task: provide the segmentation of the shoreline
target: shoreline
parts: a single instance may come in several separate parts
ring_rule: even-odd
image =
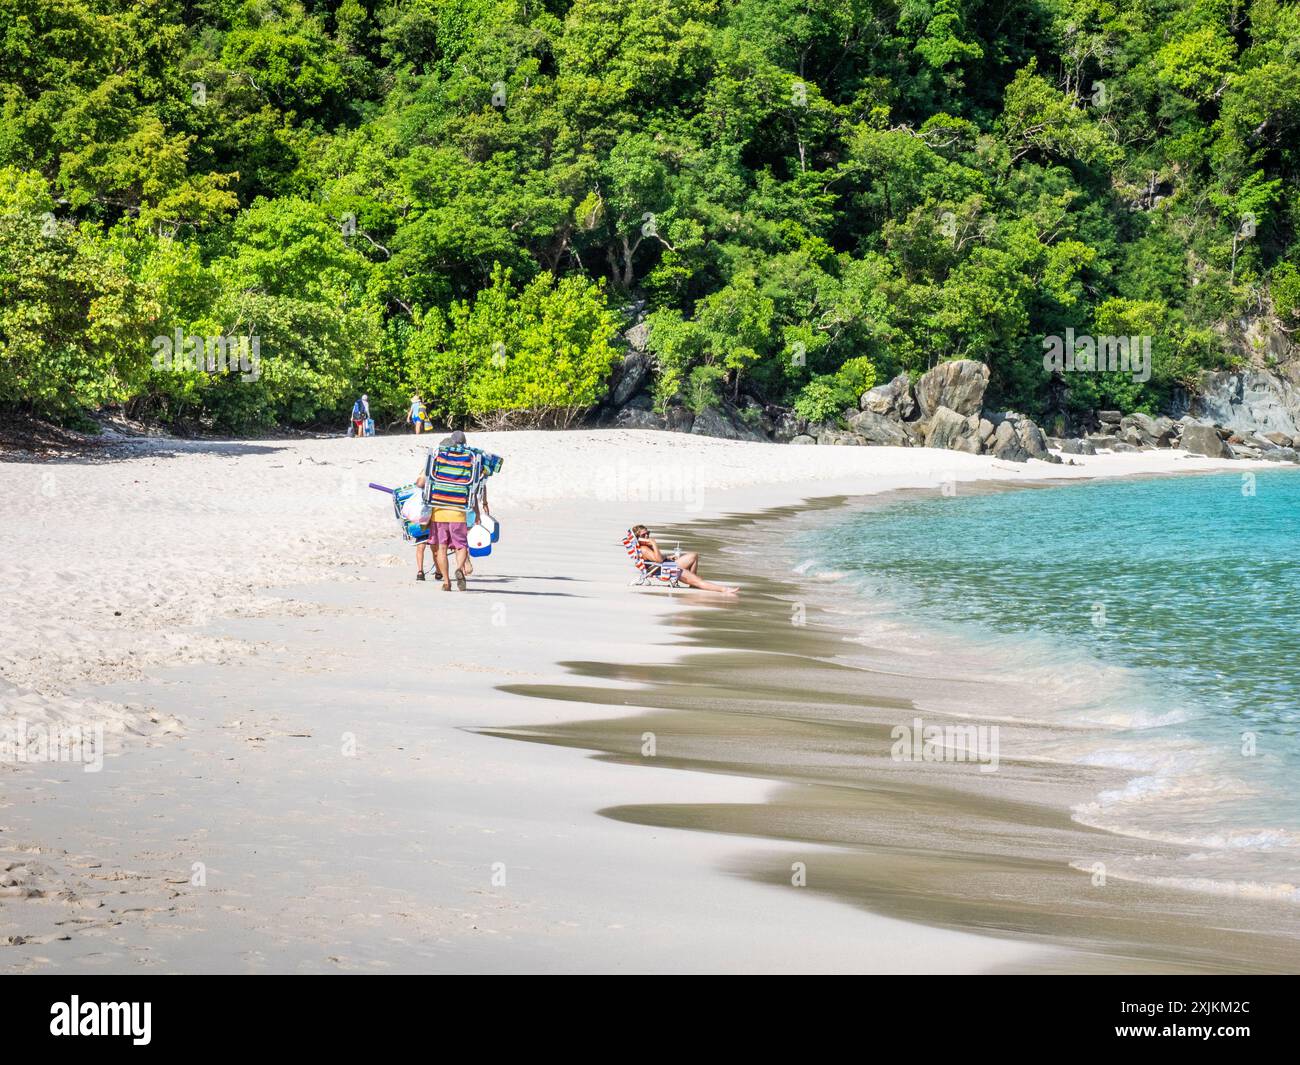
[[[778,606],[742,612],[743,620],[697,611],[684,657],[666,665],[568,663],[575,680],[603,682],[611,687],[504,685],[510,694],[600,705],[626,704],[623,682],[638,685],[634,704],[645,709],[631,717],[479,731],[487,735],[581,749],[622,765],[645,765],[636,748],[646,734],[678,740],[666,760],[677,769],[768,778],[775,788],[764,802],[750,806],[694,806],[670,802],[601,808],[602,816],[643,826],[733,835],[836,850],[807,864],[808,887],[872,912],[940,927],[1053,944],[1063,952],[1050,971],[1104,971],[1085,959],[1094,954],[1132,972],[1288,972],[1300,947],[1300,913],[1285,901],[1143,881],[1112,872],[1100,882],[1086,862],[1139,849],[1172,852],[1180,848],[1086,824],[1072,815],[1078,799],[1124,783],[1129,772],[1001,754],[1014,773],[1008,787],[961,767],[954,781],[948,764],[889,763],[892,725],[913,716],[941,726],[982,721],[1041,735],[1104,731],[1101,726],[919,708],[915,699],[996,686],[982,678],[905,676],[889,671],[890,650],[873,646],[846,653],[859,637],[827,600],[784,571],[763,574],[760,597]],[[933,492],[902,490],[862,497],[809,498],[801,505],[692,523],[660,535],[730,562],[718,579],[754,585],[754,573],[733,564],[741,554],[733,542],[767,526],[769,548],[790,535],[783,528],[798,516],[806,528],[842,519],[850,509],[885,507]],[[789,880],[783,866],[766,857],[729,863],[723,871],[778,887]],[[972,486],[976,494],[1068,486],[1071,482],[1012,485],[991,481]],[[1017,843],[982,851],[964,842],[991,836]],[[792,632],[789,606],[807,610],[806,631]],[[916,802],[943,826],[919,824],[908,807]],[[791,758],[788,751],[815,746],[822,759]],[[1225,898],[1231,898],[1232,915],[1223,927]]]
[[[670,673],[691,649],[741,638],[726,625],[703,632],[690,623],[708,614],[725,621],[732,603],[705,595],[637,594],[613,530],[644,518],[691,522],[829,495],[973,484],[999,474],[1001,465],[974,456],[881,449],[798,449],[613,430],[596,433],[488,433],[471,441],[508,457],[495,499],[506,530],[468,595],[447,595],[411,581],[411,557],[363,483],[398,476],[426,446],[410,437],[374,445],[335,440],[150,449],[107,463],[0,466],[18,508],[4,565],[23,623],[5,667],[24,707],[62,721],[120,706],[131,710],[101,773],[0,765],[0,860],[27,899],[0,902],[0,941],[13,936],[0,964],[11,969],[160,967],[168,971],[607,971],[1044,971],[1063,965],[1058,945],[997,938],[878,916],[809,891],[774,893],[759,877],[727,875],[760,853],[783,855],[782,844],[714,832],[663,833],[596,815],[596,809],[654,807],[667,793],[706,806],[761,807],[774,787],[764,773],[683,772],[663,759],[639,773],[541,744],[507,744],[471,731],[581,722],[595,705],[595,689],[619,688],[603,712],[613,721],[638,713],[638,688],[594,675],[576,685],[564,662],[612,661]],[[95,493],[109,538],[88,558],[64,552],[41,479],[50,469]],[[1010,472],[1024,483],[1189,467],[1189,472],[1277,467],[1144,453],[1064,468],[1033,463]],[[548,706],[501,691],[502,683],[579,686],[574,698]],[[340,756],[341,736],[354,735],[361,757]],[[194,862],[208,870],[205,885],[190,884]],[[492,882],[496,862],[508,867],[507,885]],[[461,635],[449,648],[436,642],[443,630]],[[864,956],[861,942],[888,944]],[[72,601],[52,593],[79,587]]]

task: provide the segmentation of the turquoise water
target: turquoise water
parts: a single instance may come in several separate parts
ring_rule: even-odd
[[[934,638],[972,647],[1009,674],[1030,666],[1059,687],[1017,709],[1025,717],[1102,726],[1103,737],[1081,742],[1070,758],[1130,772],[1129,783],[1075,809],[1079,821],[1188,848],[1181,868],[1153,859],[1148,874],[1214,890],[1248,890],[1300,899],[1300,500],[1300,472],[1282,469],[1257,473],[1100,482],[1056,488],[911,501],[864,512],[802,544],[825,566],[845,572],[888,616],[927,628]]]

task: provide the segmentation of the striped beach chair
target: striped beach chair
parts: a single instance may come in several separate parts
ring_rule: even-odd
[[[632,586],[664,587],[679,588],[680,568],[675,562],[652,563],[641,557],[637,538],[632,531],[628,530],[622,542],[628,556],[637,570],[637,575],[631,582]]]

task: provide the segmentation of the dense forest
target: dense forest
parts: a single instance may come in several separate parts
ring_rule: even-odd
[[[379,421],[396,419],[417,389],[439,417],[467,424],[568,424],[601,399],[635,307],[648,323],[655,404],[702,408],[744,395],[829,417],[874,381],[957,357],[989,363],[992,400],[1035,413],[1052,401],[1042,338],[1065,332],[1152,336],[1152,378],[1081,374],[1069,381],[1068,404],[1152,410],[1203,370],[1247,360],[1253,320],[1283,332],[1299,326],[1300,4],[1260,0],[0,0],[0,407],[65,420],[109,404],[174,426],[238,431],[343,422],[356,394],[368,392]],[[258,366],[243,374],[159,354],[174,338],[257,338]]]

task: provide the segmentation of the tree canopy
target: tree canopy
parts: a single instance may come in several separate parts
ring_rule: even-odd
[[[1154,338],[1151,381],[1105,374],[1070,382],[1070,403],[1151,409],[1206,368],[1233,365],[1244,320],[1266,318],[1284,333],[1299,326],[1300,3],[1260,0],[0,0],[0,404],[61,417],[108,402],[175,423],[242,430],[339,418],[361,390],[392,418],[416,389],[445,418],[568,424],[598,400],[615,359],[620,307],[648,307],[656,402],[702,406],[744,393],[809,412],[830,410],[864,383],[961,356],[989,363],[993,400],[1034,412],[1049,401],[1042,338],[1057,333],[1143,333]],[[212,370],[154,366],[152,340],[181,334],[260,338],[262,370],[254,381]]]

